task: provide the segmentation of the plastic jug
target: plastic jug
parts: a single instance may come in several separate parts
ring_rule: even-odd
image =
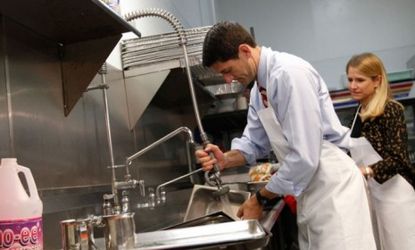
[[[16,158],[5,158],[1,160],[0,171],[0,249],[14,249],[18,250],[23,249],[43,249],[43,241],[42,212],[43,206],[38,194],[35,182],[29,168],[18,166]],[[24,175],[27,183],[29,195],[25,190],[23,185],[18,175],[20,172]]]

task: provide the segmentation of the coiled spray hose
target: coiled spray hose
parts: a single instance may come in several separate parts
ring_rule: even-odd
[[[203,143],[203,147],[206,147],[210,142],[204,130],[202,125],[197,102],[192,78],[189,64],[189,60],[186,46],[187,42],[186,34],[182,25],[180,21],[172,14],[165,10],[154,8],[150,8],[152,9],[147,9],[135,11],[126,14],[123,18],[127,21],[132,21],[132,20],[144,17],[158,17],[163,19],[169,22],[173,27],[178,36],[179,40],[179,44],[182,47],[184,56],[186,70],[189,86],[191,98],[195,115],[196,120],[200,133],[201,138]],[[206,182],[210,185],[215,185],[219,188],[217,194],[221,195],[225,194],[229,191],[229,187],[222,187],[222,183],[220,175],[220,170],[219,166],[215,163],[213,170],[209,172],[205,172],[205,178]],[[213,153],[209,153],[211,157],[214,157]],[[128,170],[128,166],[126,169]]]

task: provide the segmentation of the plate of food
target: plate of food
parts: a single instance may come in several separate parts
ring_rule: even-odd
[[[257,165],[250,168],[249,172],[250,182],[268,182],[273,174],[278,171],[279,165],[279,163],[273,163],[265,162],[267,163],[262,163]]]

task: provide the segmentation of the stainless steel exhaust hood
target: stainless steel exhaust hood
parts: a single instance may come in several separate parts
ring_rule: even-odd
[[[12,1],[3,1],[0,5],[0,11],[1,15],[22,26],[27,28],[28,32],[33,32],[50,41],[55,42],[58,49],[57,54],[61,60],[64,110],[64,114],[68,115],[73,107],[87,87],[120,39],[122,33],[131,31],[140,36],[138,31],[99,0],[14,0]]]
[[[127,88],[127,99],[129,110],[130,123],[129,125],[131,130],[133,128],[151,101],[157,107],[170,108],[174,107],[179,109],[191,102],[188,91],[186,75],[184,70],[185,64],[183,58],[183,53],[178,42],[176,32],[167,33],[125,40],[121,44],[121,58],[123,63],[124,75]],[[202,50],[204,38],[210,26],[185,29],[191,74],[194,82],[197,98],[200,102],[201,106],[199,112],[205,113],[215,99],[214,95],[204,86],[212,85],[224,82],[223,76],[201,65],[202,59]]]

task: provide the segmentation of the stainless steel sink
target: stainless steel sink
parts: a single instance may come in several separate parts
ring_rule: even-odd
[[[234,220],[240,220],[236,215],[239,208],[241,204],[251,196],[250,192],[235,190],[230,189],[229,193],[224,196],[220,196],[214,195],[218,188],[208,186],[198,185],[194,185],[190,199],[188,205],[186,213],[184,220],[185,222],[191,220],[202,217],[206,215],[221,211],[227,215]]]

